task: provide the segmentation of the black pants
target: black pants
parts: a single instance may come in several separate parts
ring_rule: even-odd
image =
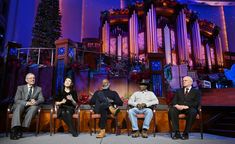
[[[73,120],[72,116],[74,112],[73,109],[67,108],[62,108],[61,107],[60,112],[59,118],[63,120],[69,128],[69,129],[73,135],[74,134],[76,133],[76,130],[74,126],[73,122],[72,118]]]
[[[99,126],[101,129],[105,129],[106,124],[107,120],[108,114],[110,114],[109,107],[108,109],[109,105],[110,104],[103,103],[101,105],[100,103],[99,112],[101,115],[100,121],[99,122]]]
[[[186,114],[187,118],[186,116],[186,124],[184,132],[187,133],[189,132],[195,119],[197,114],[197,110],[195,108],[191,108],[184,110],[179,111],[179,110],[174,107],[172,107],[169,109],[169,113],[168,114],[170,119],[172,123],[173,132],[179,131],[179,120],[178,115],[182,113],[185,114]]]

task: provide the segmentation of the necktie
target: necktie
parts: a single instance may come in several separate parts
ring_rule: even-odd
[[[27,97],[27,102],[29,100],[32,94],[32,88],[31,86]]]
[[[188,87],[187,89],[186,87],[185,95],[187,95],[189,91]]]

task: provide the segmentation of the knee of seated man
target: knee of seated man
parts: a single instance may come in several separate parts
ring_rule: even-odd
[[[33,105],[29,107],[32,111],[36,110],[34,111],[38,110],[39,107],[34,105]]]
[[[70,114],[71,112],[68,110],[66,110],[66,114]]]
[[[191,114],[197,114],[197,110],[194,108],[190,108],[188,113]]]
[[[175,113],[175,111],[177,111],[176,107],[170,107],[169,109],[169,113]]]
[[[148,108],[146,108],[146,113],[150,114],[154,114],[153,113],[152,109]]]
[[[132,109],[129,109],[128,113],[131,114],[135,113],[135,108],[130,108]]]
[[[25,106],[21,104],[17,104],[13,106],[11,110],[12,112],[16,112],[17,111],[18,112],[19,111],[23,112],[25,108]]]
[[[21,109],[25,108],[25,105],[20,103],[19,104],[15,104],[14,103],[13,108],[17,108]]]

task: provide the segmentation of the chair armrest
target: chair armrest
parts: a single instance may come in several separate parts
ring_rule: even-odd
[[[41,107],[39,107],[38,109],[38,113],[40,116],[41,111]]]
[[[198,111],[202,111],[201,105],[199,106],[198,107]]]
[[[91,112],[89,113],[94,113],[94,105],[89,105],[90,107],[89,111]]]
[[[54,104],[53,105],[53,106],[50,111],[52,113],[57,113],[57,111],[59,107],[60,106],[58,106]]]
[[[199,115],[202,115],[202,109],[200,104],[198,107],[198,111]]]
[[[128,114],[128,111],[132,108],[134,107],[130,105],[129,106],[128,104],[126,109]]]
[[[77,113],[75,114],[80,113],[80,108],[77,104],[74,110],[74,113]]]
[[[7,109],[7,113],[11,113],[13,110],[13,104],[9,104]]]
[[[153,113],[154,112],[155,113],[157,109],[157,105],[158,104],[152,106]]]
[[[12,108],[11,106],[8,106],[7,111],[7,113],[10,113]]]

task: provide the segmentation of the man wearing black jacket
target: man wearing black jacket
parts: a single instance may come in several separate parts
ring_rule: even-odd
[[[199,90],[192,88],[192,85],[193,81],[191,77],[187,76],[186,75],[183,79],[183,88],[177,90],[174,97],[172,101],[172,104],[169,110],[169,117],[171,120],[174,134],[172,138],[173,139],[178,139],[180,138],[184,140],[189,138],[189,136],[188,134],[195,119],[198,111],[197,110],[200,103],[200,99],[201,95]],[[178,115],[180,114],[183,113],[187,115],[185,129],[182,135],[180,134],[179,129],[179,120]]]
[[[100,90],[96,91],[90,101],[91,106],[92,105],[95,105],[94,112],[97,113],[101,114],[101,116],[99,124],[100,129],[101,129],[99,133],[96,137],[98,138],[102,138],[105,137],[105,127],[107,119],[108,112],[115,115],[118,111],[118,109],[116,109],[112,106],[116,105],[119,106],[123,105],[123,103],[118,94],[116,91],[113,91],[109,89],[110,85],[109,81],[106,79],[105,78],[102,82],[102,90]]]

